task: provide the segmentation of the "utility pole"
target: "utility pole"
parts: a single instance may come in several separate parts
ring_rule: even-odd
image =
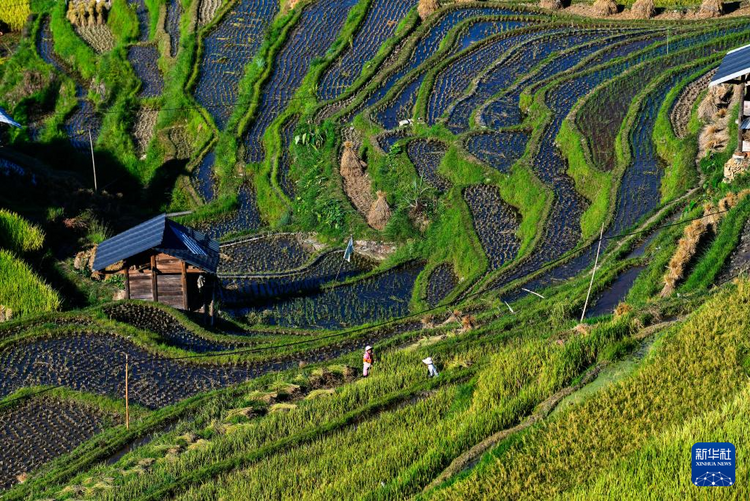
[[[128,374],[129,372],[128,355],[126,352],[125,357],[125,419],[126,429],[129,429],[129,400],[128,383],[129,378]]]
[[[600,233],[600,237],[597,249],[597,252],[593,269],[590,283],[583,310],[580,321],[582,323],[585,317],[586,312],[594,280],[596,271],[597,271],[598,261],[600,253],[603,238],[604,222],[602,225]]]
[[[95,192],[98,191],[97,181],[97,177],[95,163],[93,144],[91,130],[89,127],[88,132],[88,133],[90,145],[92,164],[93,173],[94,185]]]

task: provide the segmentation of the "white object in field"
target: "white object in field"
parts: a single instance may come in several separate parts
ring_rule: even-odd
[[[742,151],[745,152],[750,152],[750,141],[743,141],[742,144]]]

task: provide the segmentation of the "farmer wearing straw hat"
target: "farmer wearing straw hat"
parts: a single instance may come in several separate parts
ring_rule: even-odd
[[[363,377],[369,377],[369,371],[373,363],[374,359],[373,360],[372,346],[367,345],[365,351],[363,358]]]
[[[421,361],[428,367],[428,376],[431,377],[436,377],[440,375],[434,365],[433,361],[431,357],[426,358]]]

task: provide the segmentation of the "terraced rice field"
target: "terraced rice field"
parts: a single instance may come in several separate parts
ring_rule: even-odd
[[[166,15],[166,24],[165,28],[169,36],[170,42],[170,56],[174,58],[177,54],[179,49],[180,33],[180,21],[182,17],[183,11],[181,0],[170,0],[168,4]]]
[[[340,96],[360,75],[365,64],[374,57],[383,42],[394,34],[399,24],[406,14],[417,2],[413,0],[375,0],[369,10],[366,18],[354,37],[349,48],[333,63],[320,82],[318,93],[321,100],[332,100]]]
[[[238,100],[238,85],[244,73],[244,68],[254,57],[263,40],[265,32],[278,10],[278,2],[271,0],[242,0],[233,5],[214,28],[203,39],[203,56],[200,61],[199,74],[194,92],[196,100],[210,113],[219,129],[224,129]]]
[[[447,146],[443,143],[436,141],[415,140],[408,143],[407,148],[407,154],[409,158],[415,166],[419,175],[429,184],[439,191],[446,191],[452,184],[437,172],[441,162],[447,150]]]
[[[139,93],[139,97],[144,98],[158,97],[162,94],[164,83],[157,64],[159,56],[158,49],[152,45],[133,45],[128,52],[128,58],[136,74],[141,82],[141,88]]]
[[[51,398],[35,398],[23,402],[13,408],[0,411],[0,490],[5,489],[18,482],[18,477],[29,474],[45,463],[63,454],[71,451],[94,435],[108,423],[115,423],[120,420],[118,416],[106,414],[82,403]]]
[[[262,139],[267,128],[284,110],[300,85],[312,62],[316,58],[322,57],[333,42],[347,17],[349,10],[356,4],[354,0],[337,1],[333,0],[319,0],[306,7],[284,46],[274,60],[272,72],[268,82],[264,86],[260,104],[251,125],[245,135],[246,162],[258,162],[263,160],[264,154]]]
[[[55,74],[50,80],[76,92],[57,116],[57,101],[43,105],[52,132],[34,124],[34,140],[72,145],[84,154],[101,137],[98,154],[108,154],[150,189],[160,180],[165,143],[172,142],[178,151],[169,158],[185,165],[149,209],[189,213],[190,224],[221,240],[216,325],[203,328],[190,321],[200,314],[175,315],[167,308],[130,301],[91,307],[80,315],[46,316],[0,330],[0,399],[29,386],[55,386],[122,399],[124,354],[131,363],[130,401],[155,410],[207,391],[236,385],[274,371],[338,357],[381,341],[422,352],[427,345],[449,375],[458,368],[474,371],[472,357],[489,346],[484,328],[504,330],[524,287],[534,291],[562,284],[554,293],[570,295],[566,281],[581,278],[594,261],[599,225],[605,223],[607,274],[596,282],[589,319],[605,315],[652,274],[659,251],[647,237],[622,266],[610,247],[662,207],[664,184],[677,174],[657,154],[654,136],[668,93],[693,75],[669,112],[676,137],[685,140],[694,102],[723,53],[750,42],[749,22],[732,19],[669,25],[628,22],[580,22],[492,3],[448,4],[424,20],[416,19],[416,0],[317,0],[290,6],[269,0],[238,0],[223,8],[220,0],[162,2],[162,25],[150,41],[151,17],[144,0],[133,0],[140,40],[119,51],[92,31],[81,35],[98,51],[62,58],[56,54],[48,9],[37,18],[38,36],[30,45]],[[68,451],[120,419],[69,401],[45,397],[0,412],[0,490],[17,482],[16,477]],[[420,493],[424,471],[449,465],[449,455],[414,466],[420,475],[395,476],[382,485],[384,498]],[[551,346],[582,367],[594,364],[603,346],[585,336],[572,341],[564,337]],[[108,87],[99,72],[117,56],[127,67],[127,93]],[[748,224],[735,250],[727,255],[723,276],[748,269]],[[117,130],[106,118],[133,103],[121,120],[131,139],[106,152]],[[18,174],[36,185],[36,170],[0,159],[1,177]],[[340,151],[351,140],[361,161],[344,165]],[[513,408],[535,408],[542,393],[510,402]],[[362,181],[356,198],[343,190],[351,175]],[[351,261],[343,260],[343,247],[351,235],[357,241]],[[467,347],[445,359],[447,340]],[[82,57],[97,58],[85,72],[72,63]],[[357,388],[375,392],[383,380],[370,379]],[[182,486],[187,472],[161,478]],[[480,294],[516,283],[499,297]],[[487,393],[492,384],[479,377],[476,391]],[[561,388],[579,374],[569,373],[554,383]],[[497,432],[494,414],[481,432]],[[198,490],[167,493],[193,499]],[[120,202],[130,207],[138,198],[129,193]],[[46,446],[45,434],[66,436]],[[577,295],[562,314],[579,307]],[[144,469],[142,488],[153,480]],[[586,360],[571,352],[592,351]],[[195,35],[179,30],[198,25]],[[522,415],[502,416],[517,424]],[[10,141],[27,142],[23,132]],[[221,164],[221,184],[214,173]],[[99,286],[117,288],[115,280]],[[677,203],[670,214],[683,213]]]

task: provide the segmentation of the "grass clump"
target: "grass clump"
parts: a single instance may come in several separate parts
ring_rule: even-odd
[[[18,254],[41,249],[44,239],[44,233],[39,227],[30,223],[22,217],[6,209],[0,209],[0,246]]]
[[[20,260],[12,253],[6,250],[0,250],[0,295],[0,305],[11,310],[14,317],[29,314],[47,312],[57,310],[61,304],[61,300],[58,294],[35,273],[27,264]]]

